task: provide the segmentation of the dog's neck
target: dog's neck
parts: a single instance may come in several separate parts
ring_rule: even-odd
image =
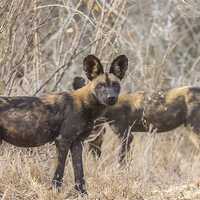
[[[82,88],[75,91],[74,90],[73,96],[75,96],[76,101],[77,105],[80,105],[86,110],[87,114],[91,121],[92,121],[96,120],[99,116],[103,114],[107,107],[106,105],[100,103],[100,102],[94,94],[92,93],[91,88],[91,81],[89,84],[83,87]]]

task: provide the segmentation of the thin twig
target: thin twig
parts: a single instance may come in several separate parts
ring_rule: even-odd
[[[67,68],[64,68],[54,87],[52,91],[53,92],[55,91],[58,85],[61,81],[68,67],[70,62],[72,61],[73,57],[76,53],[77,50],[82,37],[86,27],[88,20],[90,14],[93,7],[94,1],[93,1],[90,7],[89,11],[87,15],[87,18],[86,18],[82,29],[81,32],[76,40],[75,40],[76,42],[74,46],[74,49],[72,54],[69,59],[68,63],[66,64]]]
[[[63,65],[52,74],[49,79],[45,81],[45,83],[32,95],[35,96],[40,90],[41,92],[41,90],[45,85],[49,83],[49,82],[55,75],[57,73],[62,69],[65,67],[68,68],[70,63],[68,60],[68,63]],[[84,51],[96,42],[100,40],[101,39],[103,38],[100,38],[98,39],[97,40],[92,42],[77,53],[71,57],[71,61],[72,60],[75,58]]]
[[[41,25],[45,23],[45,22],[49,17],[53,11],[56,7],[52,6],[54,7],[51,7],[50,11],[46,14],[37,27],[39,28],[35,28],[30,35],[28,39],[27,45],[25,46],[23,55],[21,57],[19,60],[19,61],[16,62],[14,69],[13,69],[7,82],[5,85],[6,86],[7,86],[11,79],[14,73],[18,68],[23,60],[25,55],[28,53],[28,47],[30,46],[31,42],[32,41],[35,34],[37,32]],[[10,95],[12,89],[12,87],[9,92]],[[55,1],[57,2],[60,0]],[[40,10],[36,11],[39,12],[39,11]]]
[[[200,55],[196,60],[195,62],[190,69],[186,76],[182,79],[180,85],[179,83],[179,87],[182,85],[185,80],[191,73],[197,64],[200,60]]]

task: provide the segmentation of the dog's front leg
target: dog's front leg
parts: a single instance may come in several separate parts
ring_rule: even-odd
[[[87,194],[86,192],[84,176],[83,170],[82,155],[82,141],[78,139],[71,144],[70,150],[72,155],[73,169],[74,169],[75,183],[75,189],[82,192],[83,193]]]
[[[56,168],[54,175],[53,182],[52,182],[56,187],[60,187],[62,185],[62,181],[65,165],[66,159],[69,149],[71,143],[72,142],[60,136],[55,140],[56,148],[56,159],[55,170]]]

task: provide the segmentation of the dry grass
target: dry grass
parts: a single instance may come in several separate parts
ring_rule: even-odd
[[[0,0],[0,94],[5,96],[24,95],[39,96],[46,92],[70,90],[73,77],[79,75],[85,76],[82,69],[82,60],[88,54],[95,54],[108,69],[110,60],[122,53],[127,55],[130,61],[128,74],[123,83],[123,91],[129,93],[140,90],[150,91],[162,87],[175,87],[185,85],[200,86],[200,69],[199,64],[200,56],[200,25],[199,18],[200,4],[198,0],[176,0],[166,1],[140,0],[136,1],[126,0],[77,0],[73,1],[57,0]],[[103,154],[100,160],[95,160],[85,148],[84,154],[84,165],[86,181],[89,196],[83,198],[90,199],[200,199],[200,160],[199,153],[185,135],[185,129],[180,128],[172,132],[154,135],[137,133],[132,144],[132,148],[127,161],[127,167],[119,167],[117,157],[119,146],[117,138],[111,131],[107,131],[103,147]],[[16,147],[3,143],[0,156],[1,165],[0,178],[0,199],[65,199],[73,188],[73,171],[69,156],[66,167],[63,186],[59,195],[49,189],[54,170],[55,148],[50,144],[34,149],[32,154],[24,149]]]
[[[193,144],[187,141],[183,133],[185,129],[181,128],[173,132],[154,135],[147,134],[136,134],[132,144],[130,154],[127,159],[128,163],[127,166],[119,166],[117,157],[119,146],[117,138],[108,128],[103,146],[103,153],[101,159],[95,159],[88,150],[86,145],[83,156],[84,158],[84,165],[87,188],[89,196],[76,197],[78,199],[166,199],[200,199],[200,172],[199,168],[200,162],[200,156]],[[70,155],[65,169],[64,181],[61,189],[61,193],[57,194],[55,190],[49,190],[49,188],[54,169],[55,150],[53,145],[46,145],[39,148],[34,148],[32,153],[28,152],[21,148],[17,148],[4,143],[1,149],[1,175],[0,194],[2,199],[32,199],[75,199],[75,197],[68,197],[74,187],[73,177],[73,173]]]

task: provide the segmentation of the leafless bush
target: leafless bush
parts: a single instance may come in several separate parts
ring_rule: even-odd
[[[105,65],[117,54],[122,53],[127,54],[130,61],[129,74],[126,83],[133,91],[138,89],[175,86],[184,85],[198,85],[199,77],[199,71],[198,66],[200,46],[199,41],[199,6],[198,1],[167,1],[125,1],[121,0],[107,1],[102,0],[100,1],[45,1],[33,0],[29,1],[21,0],[3,0],[1,3],[1,11],[0,15],[1,23],[1,54],[0,58],[1,82],[1,94],[8,95],[19,95],[23,94],[36,95],[40,92],[48,92],[68,89],[71,82],[71,78],[82,73],[81,63],[85,55],[92,53],[99,57],[103,60]]]

